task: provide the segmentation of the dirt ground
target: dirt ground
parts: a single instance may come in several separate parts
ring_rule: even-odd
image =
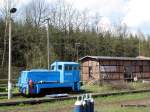
[[[150,98],[143,98],[145,99],[137,100],[133,100],[129,101],[121,102],[122,105],[138,105],[136,106],[140,105],[138,106],[143,105],[150,107]]]
[[[109,107],[113,107],[111,106],[117,107],[121,107],[121,105],[147,105],[145,106],[150,107],[150,96],[149,98],[145,98],[140,100],[134,100],[122,101],[110,103],[106,103],[96,102],[95,104],[95,108],[97,107],[101,108],[99,107],[107,107],[105,106]],[[52,111],[51,109],[47,112],[72,112],[70,110],[74,109],[72,108],[74,107],[69,105],[67,106],[66,106],[62,108],[57,107],[57,109],[53,109]]]
[[[74,100],[72,103],[66,104],[63,106],[56,105],[55,107],[51,108],[48,103],[46,104],[33,105],[31,106],[25,105],[27,106],[21,106],[20,104],[19,108],[17,105],[17,107],[12,109],[13,108],[7,108],[3,111],[2,109],[0,112],[73,112],[73,108]],[[96,101],[95,104],[95,109],[99,110],[97,109],[101,108],[99,109],[104,108],[114,108],[121,107],[121,105],[147,105],[145,106],[150,107],[150,97],[146,98],[145,98],[138,100],[133,100],[121,101],[109,102],[105,103],[100,101]],[[100,111],[95,111],[95,112],[99,112]],[[45,106],[42,105],[47,105]]]

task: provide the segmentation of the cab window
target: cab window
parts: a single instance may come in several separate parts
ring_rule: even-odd
[[[65,68],[66,72],[67,71],[69,70],[69,66],[66,65]]]
[[[79,67],[78,66],[74,66],[73,69],[74,70],[79,70]]]
[[[69,66],[69,70],[72,70],[72,66]]]
[[[62,70],[62,65],[58,65],[58,69],[61,70]]]
[[[77,66],[74,66],[74,70],[78,70]]]
[[[65,65],[65,69],[66,71],[70,71],[74,69],[71,68],[74,68],[70,65]]]
[[[51,70],[54,70],[55,66],[51,66]]]

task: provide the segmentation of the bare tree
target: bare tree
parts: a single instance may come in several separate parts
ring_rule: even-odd
[[[143,51],[144,45],[143,46],[143,41],[145,38],[145,37],[141,30],[139,29],[137,33],[137,34],[139,41],[139,56],[143,56],[144,55]]]
[[[45,1],[47,0],[31,0],[31,1],[25,8],[25,22],[30,23],[31,23],[36,26],[40,26],[40,25],[43,21],[44,19],[48,17],[49,11],[49,7],[47,2]]]
[[[73,25],[74,23],[74,29],[76,30],[80,29],[80,28],[82,24],[82,17],[81,19],[82,16],[80,12],[78,11],[77,10],[75,14],[74,12]]]
[[[53,25],[57,27],[57,28],[66,32],[68,31],[69,33],[71,29],[77,26],[79,27],[81,24],[81,20],[79,11],[73,7],[73,4],[66,3],[64,0],[59,0],[51,5],[53,6],[52,7],[50,11],[51,11],[50,13],[50,17]]]
[[[8,39],[6,39],[8,32],[7,34],[8,30],[8,27],[9,15],[10,17],[9,12],[11,8],[16,6],[17,0],[13,1],[13,2],[10,0],[3,0],[1,1],[3,5],[0,10],[2,17],[2,18],[5,22],[4,38],[4,47],[2,48],[4,48],[2,56],[2,60],[1,65],[3,67],[5,61],[6,49],[6,43],[7,45],[6,40]]]
[[[89,22],[90,16],[89,18],[89,13],[88,9],[85,9],[82,13],[82,28],[85,33],[89,28]]]
[[[99,32],[99,25],[98,27],[100,20],[101,17],[98,12],[96,12],[93,17],[93,24],[95,28],[96,33],[98,34]]]
[[[5,25],[4,38],[4,47],[2,48],[4,48],[2,56],[2,60],[1,65],[3,68],[5,58],[6,50],[6,38],[8,26],[8,6],[9,8],[8,4],[8,0],[5,2],[3,1],[5,0],[2,1],[3,7],[1,7],[1,11],[0,9],[2,15],[2,19],[3,17],[5,21],[6,19]]]

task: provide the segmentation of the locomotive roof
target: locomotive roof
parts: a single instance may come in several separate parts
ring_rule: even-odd
[[[75,62],[63,61],[65,62],[61,61],[54,61],[56,62],[52,63],[52,65],[57,63],[58,64],[63,64],[61,65],[66,64],[72,64],[70,65],[75,64],[76,64],[76,65],[80,63]]]

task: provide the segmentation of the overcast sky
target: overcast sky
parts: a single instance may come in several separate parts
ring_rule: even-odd
[[[124,22],[129,28],[129,29],[135,32],[135,31],[140,30],[146,34],[150,34],[150,0],[65,0],[68,2],[72,4],[78,9],[82,11],[83,10],[87,9],[91,12],[98,12],[100,15],[101,16],[100,23],[103,23],[109,26],[110,26],[115,23],[119,22],[123,24]],[[26,4],[31,0],[19,0],[20,5],[25,4]],[[50,2],[56,0],[47,0]]]
[[[95,12],[99,12],[102,17],[103,17],[101,21],[105,22],[109,24],[117,23],[118,22],[125,23],[130,29],[135,31],[140,30],[146,34],[150,34],[150,0],[68,0],[66,1],[70,2],[72,1],[77,8],[81,10],[87,8],[91,11]]]

